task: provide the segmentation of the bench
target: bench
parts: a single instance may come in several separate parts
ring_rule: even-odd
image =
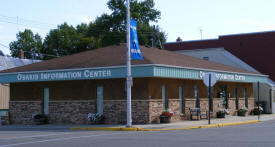
[[[193,116],[197,116],[197,119],[195,120],[200,120],[201,117],[200,108],[189,108],[190,114],[190,118],[192,121],[193,119],[194,121]]]

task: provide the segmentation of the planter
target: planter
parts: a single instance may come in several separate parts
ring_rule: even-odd
[[[102,118],[97,120],[91,121],[90,122],[91,126],[92,125],[105,124],[104,118]]]
[[[43,114],[38,114],[34,116],[34,121],[36,125],[39,125],[48,124],[49,122],[48,116]]]
[[[240,111],[242,112],[238,111],[238,116],[246,116],[246,112],[245,112]]]
[[[257,110],[259,109],[254,109],[253,112],[254,115],[258,115],[261,114],[261,111]]]
[[[171,117],[169,116],[160,116],[160,123],[170,123],[171,121]]]
[[[225,118],[225,113],[217,112],[217,118]]]

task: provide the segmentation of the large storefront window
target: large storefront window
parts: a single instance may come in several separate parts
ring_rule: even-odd
[[[185,114],[185,106],[184,93],[183,87],[181,84],[179,87],[179,92],[180,106],[180,112],[183,114]]]
[[[167,85],[163,84],[165,85],[162,85],[162,96],[163,110],[167,110],[168,108],[168,104],[167,91]]]
[[[218,98],[222,98],[222,104],[224,109],[227,109],[228,107],[228,96],[227,98],[228,95],[227,90],[227,86],[225,85],[221,85],[220,88],[220,92],[218,92]]]

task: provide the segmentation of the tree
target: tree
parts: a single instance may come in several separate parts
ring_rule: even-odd
[[[58,25],[56,29],[52,29],[47,35],[44,40],[42,46],[42,39],[38,34],[34,35],[30,30],[25,30],[25,32],[20,32],[17,36],[17,41],[11,42],[10,44],[11,52],[12,56],[18,56],[19,50],[28,51],[26,53],[33,52],[39,55],[35,58],[49,59],[53,58],[57,56],[63,56],[72,54],[84,51],[107,46],[119,43],[126,43],[126,0],[109,0],[107,3],[108,8],[113,12],[109,15],[110,14],[103,14],[99,17],[97,17],[95,21],[88,24],[82,23],[74,27],[65,23]],[[157,22],[160,17],[161,12],[153,8],[155,4],[153,0],[146,0],[142,1],[134,0],[130,0],[131,12],[131,18],[138,21],[138,37],[140,45],[151,46],[157,47],[161,48],[161,44],[165,42],[166,38],[166,34],[158,29],[151,25],[150,26],[150,22]],[[31,54],[27,54],[26,58],[32,58]]]
[[[11,52],[11,56],[16,57],[20,56],[19,55],[19,51],[22,50],[25,52],[25,57],[31,59],[40,59],[40,56],[37,56],[38,53],[41,53],[43,45],[42,44],[42,39],[39,34],[35,34],[35,36],[32,31],[28,29],[25,29],[24,32],[20,32],[16,35],[17,41],[14,41],[9,44],[9,45]]]
[[[82,24],[77,26],[76,29],[72,26],[70,26],[66,23],[63,24],[58,26],[58,28],[50,31],[50,32],[46,37],[44,41],[43,48],[43,53],[50,55],[61,56],[68,55],[80,52],[87,50],[96,48],[97,47],[95,39],[91,36],[89,37],[87,34],[87,29],[88,29],[86,24]],[[52,56],[46,56],[48,55],[44,56],[44,59],[49,59],[54,57]]]
[[[107,4],[109,9],[113,12],[110,15],[104,14],[97,18],[95,22],[89,25],[89,30],[90,34],[94,35],[102,41],[101,47],[123,42],[126,42],[126,6],[125,4],[126,0],[109,0]],[[152,39],[153,37],[153,44],[158,44],[159,46],[166,41],[166,34],[156,29],[148,23],[153,22],[157,22],[160,17],[161,12],[153,8],[155,4],[153,0],[147,0],[139,2],[138,0],[130,0],[131,14],[131,18],[138,21],[138,34],[139,42],[141,45],[152,46]]]

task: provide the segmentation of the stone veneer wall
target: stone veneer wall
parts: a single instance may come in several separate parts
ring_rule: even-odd
[[[181,116],[180,105],[180,100],[178,99],[169,99],[168,102],[168,109],[169,107],[174,114],[172,118],[171,117],[171,121],[176,121],[181,120],[184,118]]]
[[[248,98],[248,109],[249,115],[254,108],[255,104],[255,99],[253,98]]]
[[[203,111],[208,111],[209,109],[209,102],[208,98],[200,98],[200,110]]]
[[[87,117],[88,113],[96,113],[95,102],[93,101],[49,101],[49,117],[50,123],[55,124],[88,124]],[[42,103],[39,101],[10,101],[10,119],[12,124],[34,124],[32,116],[39,113],[42,113]],[[104,111],[105,123],[110,124],[126,124],[126,100],[104,100]],[[148,100],[132,100],[132,117],[133,123],[144,124],[149,122],[149,104]]]
[[[127,113],[126,111],[127,105],[127,101],[125,100],[105,100],[104,103],[104,109],[105,123],[110,124],[126,124]],[[147,100],[132,100],[132,122],[135,124],[144,124],[149,123],[149,101]]]
[[[94,101],[50,101],[49,106],[49,113],[50,123],[57,124],[88,124],[88,120],[87,119],[88,113],[95,113],[95,106]]]
[[[149,123],[159,123],[159,117],[161,114],[163,110],[163,107],[162,100],[150,100],[149,103]]]
[[[197,101],[193,98],[186,98],[185,101],[185,112],[184,116],[185,114],[185,119],[190,119],[190,110],[188,109],[193,108],[195,108],[196,102]]]
[[[239,98],[239,109],[241,109],[245,108],[245,98]]]
[[[41,107],[42,103],[39,101],[10,101],[9,103],[10,121],[11,124],[34,124],[32,116],[35,114],[41,113]]]
[[[49,111],[50,123],[59,124],[88,124],[87,117],[87,113],[95,113],[95,101],[50,101],[49,106]],[[132,119],[134,124],[159,123],[159,117],[163,110],[163,105],[161,99],[157,100],[132,100]],[[41,113],[42,107],[42,103],[39,101],[10,101],[10,120],[11,124],[34,124],[33,121],[32,116],[36,114]],[[104,109],[105,123],[110,124],[126,124],[126,100],[104,100]],[[180,100],[176,99],[171,99],[168,101],[168,105],[172,112],[174,112],[174,116],[172,117],[172,121],[177,121],[190,118],[190,113],[189,108],[195,108],[195,99],[190,98],[185,100],[185,114],[180,114]],[[213,116],[216,117],[216,112],[221,109],[223,109],[222,100],[221,98],[213,98]],[[204,98],[200,98],[200,106],[202,110],[208,110],[208,99]],[[234,98],[229,98],[229,106],[230,114],[234,113],[235,103]],[[248,103],[249,107],[248,108],[249,112],[254,109],[254,98],[249,98]],[[239,102],[239,107],[244,109],[244,99],[240,97]]]
[[[222,100],[222,98],[213,98],[213,117],[215,118],[218,111],[222,109],[223,109]]]
[[[229,114],[232,115],[236,115],[237,110],[236,109],[236,105],[235,101],[236,103],[236,98],[228,98],[228,106]]]

